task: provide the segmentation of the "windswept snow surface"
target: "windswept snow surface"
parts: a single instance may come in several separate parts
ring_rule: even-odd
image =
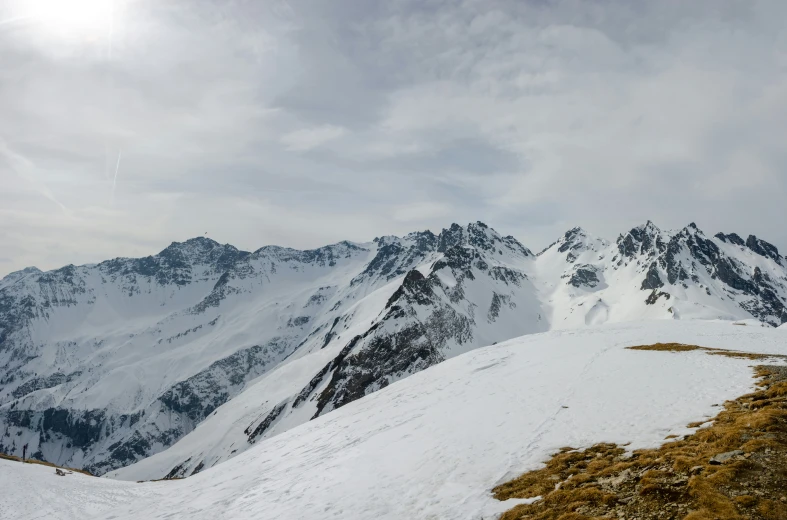
[[[624,350],[627,345],[673,341],[754,352],[787,354],[787,340],[782,331],[720,322],[651,322],[531,335],[466,353],[423,371],[321,417],[263,441],[238,456],[184,480],[138,484],[77,476],[55,477],[51,469],[0,461],[0,515],[3,519],[64,518],[106,518],[110,510],[114,519],[367,519],[466,519],[491,518],[514,504],[497,502],[489,495],[493,486],[539,465],[561,446],[586,447],[598,442],[630,443],[630,449],[659,445],[668,434],[688,434],[687,423],[717,414],[714,405],[748,392],[753,386],[751,362],[696,352],[673,353]],[[123,478],[134,479],[134,471],[145,472],[141,465],[164,462],[160,454],[119,472]]]
[[[54,468],[35,464],[26,464],[0,459],[0,519],[5,520],[41,519],[52,520],[81,520],[93,518],[112,518],[106,514],[116,508],[137,500],[149,499],[157,491],[151,483],[144,485],[131,485],[127,483],[97,478],[75,473],[62,477],[55,474]]]

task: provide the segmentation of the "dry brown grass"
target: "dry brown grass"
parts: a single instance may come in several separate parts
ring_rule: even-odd
[[[704,347],[677,343],[655,343],[657,344],[627,347],[627,349],[632,350],[655,351],[684,352],[698,350],[708,350]]]
[[[0,459],[13,461],[23,463],[33,464],[51,467],[54,468],[59,468],[66,471],[75,472],[90,476],[94,476],[89,472],[84,470],[66,467],[58,466],[54,464],[44,461],[33,459],[27,459],[23,460],[19,457],[11,455],[0,453]]]
[[[709,355],[717,355],[741,359],[756,360],[779,359],[783,359],[786,357],[781,355],[751,353],[731,351],[720,349],[706,349]]]
[[[495,488],[493,492],[497,499],[544,497],[533,504],[517,506],[503,515],[500,520],[587,520],[605,518],[679,520],[787,520],[787,367],[755,366],[759,390],[726,403],[710,425],[686,437],[669,442],[657,449],[635,451],[627,457],[624,449],[613,444],[600,444],[581,451],[564,448],[550,459],[544,468],[531,472]],[[702,349],[714,354],[715,350],[676,344],[661,344],[633,349],[678,352]],[[744,453],[719,464],[710,463],[714,456],[740,449]]]
[[[676,343],[655,343],[657,344],[627,347],[628,350],[649,351],[683,352],[700,350],[710,355],[717,355],[741,359],[757,360],[776,359],[787,359],[785,355],[752,353],[735,351],[716,348],[712,348]]]

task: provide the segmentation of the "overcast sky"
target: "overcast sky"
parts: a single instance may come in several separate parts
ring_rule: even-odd
[[[720,231],[756,234],[787,250],[787,1],[666,0],[466,1],[278,0],[0,0],[0,275],[32,264],[44,269],[117,257],[152,255],[173,241],[204,235],[251,250],[270,243],[306,249],[341,240],[366,241],[378,236],[481,220],[538,251],[575,224],[609,239],[649,218],[662,228],[681,228],[693,220],[710,235]]]

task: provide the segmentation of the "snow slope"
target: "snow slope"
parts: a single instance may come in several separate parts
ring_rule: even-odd
[[[140,484],[67,476],[60,488],[53,488],[48,468],[36,468],[42,477],[20,476],[19,464],[0,463],[0,488],[4,490],[2,518],[106,518],[107,501],[116,501],[111,513],[115,519],[230,519],[275,518],[328,519],[362,518],[467,519],[489,518],[513,505],[494,501],[488,493],[496,484],[537,466],[561,446],[585,447],[598,442],[631,442],[629,449],[656,446],[669,434],[687,434],[686,424],[717,413],[714,405],[748,392],[753,386],[751,362],[695,352],[677,353],[629,351],[623,347],[665,340],[756,352],[787,354],[787,339],[779,330],[756,327],[734,326],[727,322],[675,322],[614,325],[533,335],[466,353],[395,383],[371,395],[258,444],[233,459],[184,480]],[[128,480],[161,457],[155,456],[119,472]],[[40,492],[46,501],[28,500]],[[197,430],[210,426],[206,421]]]
[[[0,486],[3,490],[0,502],[0,520],[44,519],[53,520],[82,520],[88,518],[109,518],[106,514],[133,501],[147,500],[154,496],[156,491],[151,485],[131,485],[127,483],[92,477],[73,472],[65,477],[58,476],[52,467],[33,464],[26,464],[0,459]]]
[[[139,259],[116,259],[89,266],[71,266],[45,273],[31,267],[0,280],[0,451],[19,455],[26,442],[35,458],[103,473],[177,446],[166,458],[172,465],[146,477],[188,476],[246,450],[254,444],[327,413],[429,367],[476,348],[531,333],[630,321],[704,319],[755,320],[772,325],[787,321],[787,260],[771,245],[751,235],[746,241],[734,234],[707,237],[694,225],[669,233],[648,222],[609,242],[575,227],[537,256],[517,241],[480,223],[453,225],[437,234],[426,231],[400,237],[381,237],[363,245],[344,242],[305,252],[270,245],[250,253],[203,238],[173,244],[157,255]],[[194,429],[204,422],[213,423],[198,432]]]

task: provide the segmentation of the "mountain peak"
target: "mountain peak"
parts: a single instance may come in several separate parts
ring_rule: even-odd
[[[41,274],[43,272],[35,266],[31,266],[10,273],[0,279],[0,282],[13,283],[29,275]]]
[[[481,221],[477,221],[464,227],[454,222],[448,229],[443,229],[437,238],[437,251],[444,253],[450,248],[458,246],[471,246],[477,249],[489,252],[506,249],[522,256],[532,256],[531,252],[514,238],[510,236],[504,238],[494,229]]]
[[[587,233],[580,227],[574,227],[566,232],[556,243],[561,245],[558,250],[560,252],[564,252],[571,250],[581,249],[584,245],[585,239],[587,237]]]
[[[198,246],[204,248],[213,247],[217,247],[221,245],[214,240],[206,236],[199,236],[188,239],[184,242],[182,244],[193,246]],[[177,244],[174,241],[173,244]]]
[[[567,231],[564,235],[564,239],[571,240],[577,237],[587,236],[587,232],[581,227],[577,226]]]
[[[628,233],[620,235],[617,241],[619,251],[624,257],[633,258],[637,253],[652,252],[662,232],[652,221],[648,220],[645,224],[632,228]]]
[[[652,220],[647,220],[645,224],[639,225],[632,229],[632,231],[637,230],[643,231],[648,233],[652,235],[661,232],[661,230]]]
[[[682,232],[689,234],[703,234],[703,233],[694,222],[692,222],[683,228]]]
[[[411,239],[434,238],[436,238],[436,236],[432,231],[428,230],[421,231],[416,231],[408,233],[404,238]]]
[[[206,237],[194,237],[182,242],[173,241],[172,243],[159,253],[159,255],[166,256],[176,253],[181,253],[185,254],[193,252],[206,252],[221,246],[218,242]]]

